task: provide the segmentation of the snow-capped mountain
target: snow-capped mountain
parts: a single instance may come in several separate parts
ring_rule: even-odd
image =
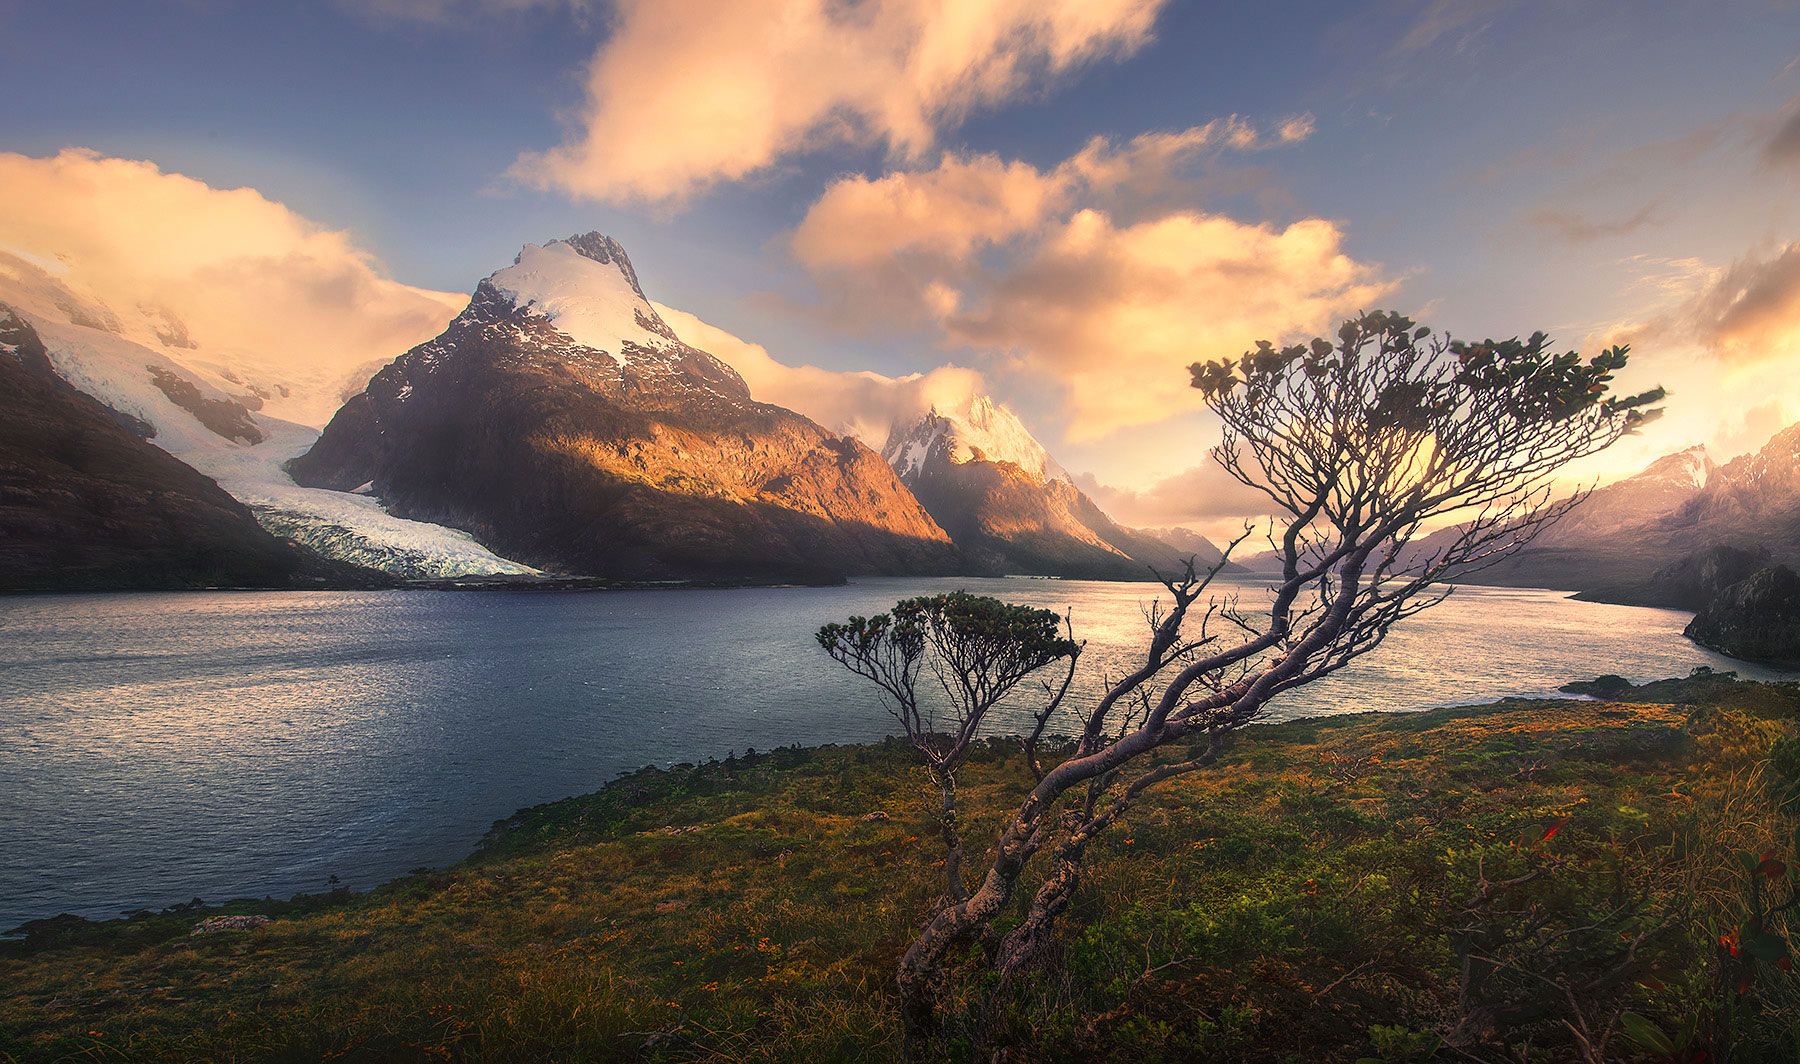
[[[1676,522],[1721,526],[1730,523],[1745,524],[1758,535],[1778,541],[1767,544],[1781,557],[1792,553],[1781,545],[1782,540],[1792,541],[1794,547],[1800,547],[1800,423],[1778,432],[1758,451],[1740,456],[1713,471],[1703,489],[1672,519]]]
[[[17,297],[16,315],[41,339],[50,369],[66,384],[101,403],[134,433],[215,480],[275,532],[328,555],[409,578],[533,574],[536,570],[493,554],[462,531],[392,516],[374,498],[300,487],[280,468],[283,463],[309,448],[318,430],[269,415],[276,404],[243,382],[195,365],[196,350],[177,320],[153,309],[120,313],[62,284],[41,267],[19,268],[17,257],[0,254],[0,304]]]
[[[932,516],[979,568],[994,572],[1114,579],[1149,579],[1153,572],[1176,573],[1185,555],[1163,540],[1118,525],[1100,510],[1011,411],[978,394],[963,409],[946,412],[935,407],[915,420],[896,422],[883,449],[883,455]]]
[[[644,297],[634,269],[621,246],[609,237],[592,232],[542,246],[527,244],[511,266],[488,276],[485,283],[514,306],[548,319],[559,333],[592,350],[608,353],[622,365],[628,364],[635,352],[666,352],[681,342]]]
[[[338,411],[314,448],[287,465],[300,484],[339,490],[366,487],[396,513],[460,527],[501,552],[557,571],[620,578],[827,579],[849,573],[946,572],[957,565],[956,549],[876,453],[789,410],[753,401],[742,379],[725,363],[682,342],[646,299],[624,250],[610,238],[593,233],[524,248],[511,265],[480,281],[467,308],[437,337],[406,352],[379,372]]]
[[[896,424],[883,448],[883,456],[904,480],[935,462],[965,463],[974,460],[1012,463],[1038,481],[1073,480],[1009,409],[994,403],[987,395],[973,395],[962,409],[942,412],[935,406],[913,422]]]
[[[1138,530],[1168,544],[1182,557],[1192,556],[1199,567],[1209,567],[1223,560],[1223,551],[1207,537],[1189,528],[1181,526],[1147,528]],[[1237,571],[1243,568],[1234,562],[1227,566],[1227,571]]]

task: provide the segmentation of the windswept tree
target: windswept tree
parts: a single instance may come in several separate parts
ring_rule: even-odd
[[[1034,788],[1003,821],[980,885],[937,909],[897,966],[903,1022],[909,1041],[932,1031],[948,958],[971,942],[992,943],[994,922],[1016,902],[1024,907],[1017,924],[985,957],[1005,979],[1039,959],[1076,888],[1089,843],[1127,813],[1149,787],[1211,763],[1234,732],[1254,722],[1285,692],[1336,672],[1380,646],[1393,626],[1444,599],[1444,583],[1516,553],[1582,498],[1554,498],[1554,478],[1565,465],[1605,449],[1654,414],[1661,389],[1625,398],[1611,395],[1612,374],[1627,363],[1624,346],[1589,357],[1552,351],[1545,336],[1468,344],[1434,336],[1402,315],[1377,311],[1343,323],[1336,339],[1278,348],[1264,341],[1238,359],[1193,364],[1191,381],[1223,423],[1223,440],[1211,453],[1231,477],[1268,496],[1275,518],[1268,535],[1282,572],[1261,609],[1205,594],[1219,568],[1165,580],[1172,601],[1151,615],[1151,640],[1136,669],[1113,682],[1094,703],[1075,708],[1077,744],[1069,757],[1037,776]],[[1043,866],[1036,890],[1020,896],[1025,872]],[[1420,531],[1448,521],[1454,530],[1425,541]]]
[[[1054,613],[959,591],[903,600],[888,613],[822,626],[816,640],[833,658],[879,686],[885,704],[940,789],[939,826],[945,850],[946,904],[965,902],[970,895],[961,871],[962,846],[957,826],[956,776],[989,713],[1033,673],[1066,658],[1060,685],[1042,684],[1046,699],[1034,709],[1035,727],[1027,743],[1033,749],[1072,681],[1081,646],[1062,633],[1065,622]],[[921,671],[928,671],[944,698],[920,697]]]

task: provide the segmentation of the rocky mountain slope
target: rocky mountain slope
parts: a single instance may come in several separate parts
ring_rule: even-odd
[[[148,427],[88,397],[60,378],[38,333],[10,307],[0,305],[0,512],[0,588],[11,590],[68,590],[129,588],[379,586],[379,575],[331,562],[276,538],[259,526],[249,510],[203,475],[141,438]]]
[[[1584,502],[1534,541],[1534,548],[1548,548],[1566,544],[1587,545],[1605,542],[1629,529],[1674,513],[1702,493],[1719,469],[1701,445],[1661,457],[1635,476],[1596,488]]]
[[[1609,599],[1623,588],[1678,560],[1686,552],[1669,548],[1664,535],[1642,535],[1639,531],[1672,515],[1699,495],[1719,470],[1701,446],[1663,456],[1636,475],[1593,490],[1575,509],[1538,535],[1530,546],[1497,565],[1467,575],[1462,582],[1492,586],[1560,588]],[[1442,548],[1457,534],[1455,528],[1440,529],[1416,543],[1413,551],[1422,555]]]
[[[515,263],[480,282],[467,309],[437,337],[408,351],[375,375],[334,417],[315,446],[286,467],[300,485],[344,491],[365,488],[401,516],[463,528],[501,554],[561,572],[628,579],[829,580],[846,574],[947,572],[961,564],[956,548],[878,455],[851,439],[834,436],[797,413],[754,401],[740,377],[721,361],[682,342],[646,300],[625,251],[607,237],[592,233],[522,250]]]
[[[1697,643],[1730,656],[1786,668],[1800,668],[1800,576],[1783,564],[1761,569],[1721,590],[1692,620],[1683,633]]]
[[[916,420],[894,425],[882,453],[929,513],[981,571],[1101,579],[1151,579],[1154,571],[1177,573],[1188,553],[1154,536],[1120,526],[1094,505],[1011,412],[978,395],[966,409],[946,412],[934,407]]]
[[[1710,595],[1700,595],[1696,587],[1718,585],[1717,569],[1724,564],[1740,577],[1737,554],[1765,565],[1800,560],[1800,424],[1780,432],[1760,450],[1718,466],[1698,447],[1667,455],[1633,477],[1598,488],[1572,512],[1538,537],[1529,547],[1503,563],[1469,576],[1466,582],[1502,586],[1532,586],[1576,590],[1582,598],[1697,610]],[[1430,550],[1455,532],[1442,529],[1421,542],[1418,549]]]
[[[1147,528],[1139,531],[1160,540],[1174,548],[1181,557],[1193,556],[1198,567],[1209,567],[1217,564],[1223,557],[1221,549],[1207,537],[1186,527],[1175,526],[1159,528]],[[1244,571],[1245,567],[1234,561],[1226,566],[1226,571]]]
[[[1704,609],[1727,589],[1772,564],[1771,553],[1765,548],[1750,550],[1724,545],[1717,545],[1684,557],[1656,571],[1640,588],[1636,598],[1637,604],[1664,608],[1699,611]]]

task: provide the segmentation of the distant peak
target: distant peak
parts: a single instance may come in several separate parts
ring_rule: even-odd
[[[1041,481],[1057,479],[1073,482],[1071,475],[1050,456],[1014,413],[985,394],[975,393],[947,410],[933,402],[923,414],[895,422],[881,453],[904,478],[921,470],[934,453],[953,464],[975,461],[1011,462]]]
[[[608,236],[592,232],[542,245],[525,244],[510,267],[495,272],[483,282],[516,306],[548,319],[557,330],[586,347],[606,352],[622,364],[629,360],[628,344],[648,349],[680,342],[677,336],[655,311],[640,287],[634,270],[622,247]]]
[[[1646,472],[1664,467],[1690,464],[1696,462],[1703,462],[1708,460],[1708,454],[1704,445],[1695,445],[1665,454],[1655,460],[1646,468]]]
[[[565,242],[582,256],[602,264],[611,264],[617,266],[641,298],[643,293],[633,266],[622,246],[614,239],[597,231],[567,237]]]
[[[573,235],[565,239],[548,241],[542,248],[553,248],[558,245],[564,245],[581,257],[599,264],[613,266],[622,274],[636,295],[647,302],[634,268],[622,245],[612,238],[597,231],[591,231],[586,233]],[[513,264],[518,267],[529,252],[539,245],[528,244],[514,257]]]

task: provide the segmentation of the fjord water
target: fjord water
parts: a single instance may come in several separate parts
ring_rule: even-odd
[[[357,888],[463,857],[492,822],[524,806],[595,790],[620,771],[785,745],[875,740],[896,730],[867,685],[830,662],[812,639],[820,623],[882,610],[903,596],[960,588],[1073,613],[1077,637],[1089,640],[1074,696],[1093,691],[1137,652],[1155,585],[1025,580],[869,580],[843,587],[581,593],[384,591],[361,593],[227,592],[13,597],[0,599],[0,928],[65,911],[98,917],[200,897],[210,900],[324,890],[333,876]],[[1614,672],[1635,680],[1685,674],[1699,664],[1759,678],[1774,675],[1701,650],[1680,636],[1686,613],[1581,603],[1547,591],[1463,588],[1445,604],[1407,623],[1370,659],[1279,702],[1274,717],[1427,707],[1549,693],[1566,681]],[[1236,579],[1246,605],[1263,594],[1262,580]]]

